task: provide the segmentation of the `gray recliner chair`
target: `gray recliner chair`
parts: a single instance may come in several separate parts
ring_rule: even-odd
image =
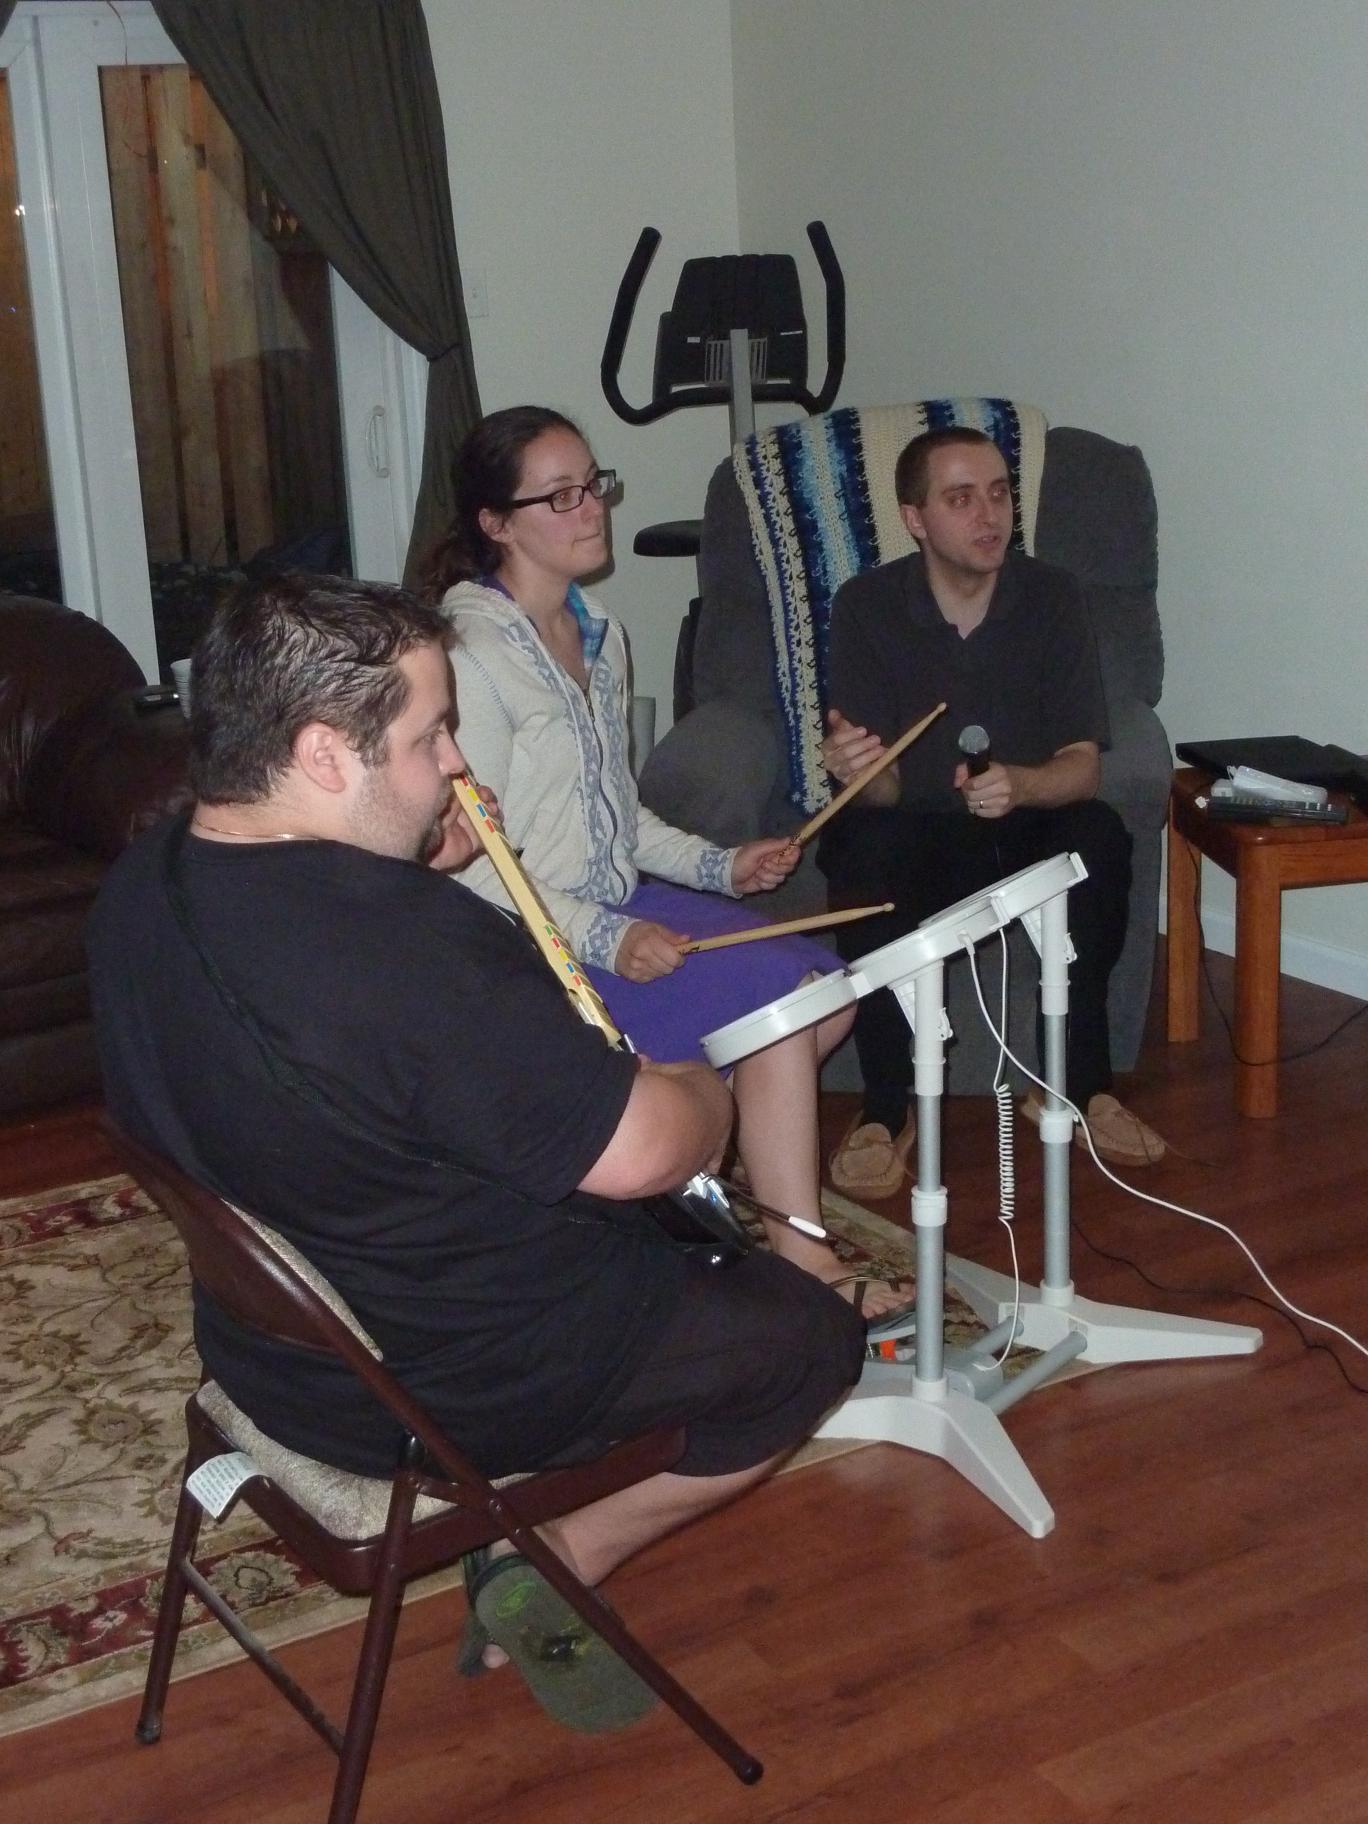
[[[1109,1000],[1113,1068],[1133,1069],[1143,1036],[1154,960],[1162,843],[1172,766],[1169,742],[1155,710],[1163,684],[1163,647],[1156,602],[1157,560],[1156,510],[1150,476],[1141,452],[1089,431],[1062,426],[1047,431],[1034,554],[1071,570],[1082,582],[1095,629],[1111,724],[1111,745],[1103,756],[1100,796],[1116,809],[1133,838],[1133,878],[1126,945],[1112,979]],[[641,798],[661,817],[726,845],[798,827],[804,816],[788,798],[782,724],[775,688],[769,607],[741,494],[729,459],[714,472],[707,495],[699,563],[700,596],[683,634],[681,681],[693,704],[654,749],[640,775]],[[949,1093],[983,1093],[990,1087],[998,1051],[982,1022],[965,960],[946,969],[947,1006],[955,1036],[946,1053]],[[1014,1049],[1034,1067],[1037,971],[1028,939],[1018,930],[1012,935],[1009,1027]],[[762,902],[766,917],[790,917],[825,907],[825,884],[809,853],[789,883]],[[855,1087],[853,1049],[847,1044],[828,1065],[828,1084]],[[991,1009],[997,1008],[997,959],[986,950],[979,968]]]

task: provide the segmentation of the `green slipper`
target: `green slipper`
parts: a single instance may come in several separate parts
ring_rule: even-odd
[[[459,1675],[466,1678],[476,1678],[485,1674],[489,1669],[484,1660],[484,1650],[490,1643],[490,1637],[473,1610],[466,1619],[457,1653],[457,1670]]]
[[[579,1732],[596,1733],[622,1728],[639,1719],[658,1703],[658,1697],[519,1552],[510,1553],[478,1567],[468,1587],[468,1599],[488,1637],[508,1654],[543,1709],[556,1721]]]

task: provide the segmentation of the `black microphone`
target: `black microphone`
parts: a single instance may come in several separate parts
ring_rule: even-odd
[[[965,757],[970,778],[985,773],[992,761],[990,738],[985,729],[978,724],[966,726],[959,735],[957,744],[960,752]]]

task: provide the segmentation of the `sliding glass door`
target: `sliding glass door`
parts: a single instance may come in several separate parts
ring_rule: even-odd
[[[386,330],[335,275],[239,144],[193,72],[184,66],[144,0],[123,5],[37,4],[27,0],[0,41],[0,60],[11,105],[18,237],[0,232],[0,286],[14,297],[27,282],[41,413],[14,420],[27,444],[12,473],[46,479],[46,500],[0,494],[0,567],[30,539],[52,569],[53,530],[61,567],[52,592],[111,626],[152,677],[189,650],[219,590],[239,575],[292,564],[396,580],[401,570],[418,476],[425,363]],[[0,138],[0,207],[5,197],[5,152]]]

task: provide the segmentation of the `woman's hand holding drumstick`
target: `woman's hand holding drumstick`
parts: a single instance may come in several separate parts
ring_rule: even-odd
[[[824,758],[829,770],[848,779],[842,791],[802,826],[792,840],[801,846],[853,798],[881,775],[948,707],[943,701],[881,752],[877,737],[851,724],[838,711],[832,710],[830,718],[831,731],[823,745]],[[874,757],[851,775],[848,769],[859,764],[861,757],[872,752]],[[896,801],[896,790],[891,790],[886,798],[889,803]]]
[[[831,927],[893,910],[893,901],[883,904],[842,910],[802,917],[770,925],[743,929],[685,943],[682,948],[684,954],[707,951],[742,943]]]
[[[749,841],[737,849],[733,862],[731,880],[733,889],[737,894],[745,895],[774,890],[794,871],[801,859],[800,846],[794,837],[768,837]]]

